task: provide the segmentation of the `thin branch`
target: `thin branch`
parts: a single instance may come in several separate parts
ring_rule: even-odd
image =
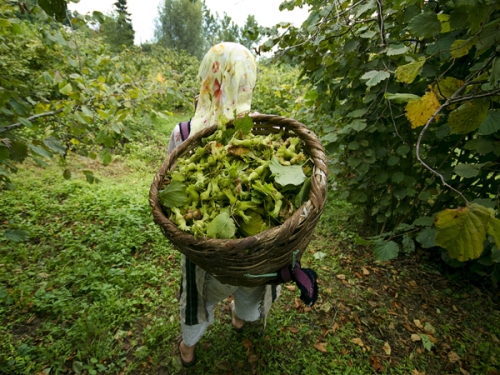
[[[391,118],[394,128],[396,135],[401,139],[403,143],[407,145],[407,143],[402,137],[399,133],[394,117],[392,109],[392,105],[390,101],[391,100],[387,100],[389,107]]]
[[[462,97],[450,100],[450,104],[458,103],[459,102],[471,100],[486,97],[491,96],[495,96],[498,94],[500,94],[500,89],[498,89],[496,90],[481,94],[478,94],[467,96]]]
[[[425,133],[431,124],[443,109],[449,105],[451,100],[455,99],[461,92],[465,89],[466,85],[463,85],[443,104],[436,110],[426,123],[424,127],[419,135],[417,142],[416,149],[416,154],[417,158],[421,164],[435,175],[440,178],[442,184],[455,192],[460,195],[467,205],[469,205],[469,202],[462,193],[450,185],[445,181],[444,176],[432,168],[422,160],[420,153],[420,147],[422,139]]]
[[[68,21],[71,26],[73,34],[73,42],[75,43],[77,54],[79,66],[80,74],[82,71],[82,65],[79,47],[76,36],[76,32],[70,18],[69,17],[68,11],[66,11],[66,17]]]
[[[382,0],[377,0],[378,12],[378,17],[380,32],[382,43],[384,47],[387,47],[387,42],[385,36],[385,30],[383,16]]]
[[[41,118],[49,116],[53,116],[59,113],[63,112],[64,109],[59,109],[59,110],[47,112],[40,114],[35,115],[28,118],[27,119],[28,121],[32,121]],[[20,127],[24,125],[23,124],[19,122],[3,127],[0,128],[0,133],[3,133]]]

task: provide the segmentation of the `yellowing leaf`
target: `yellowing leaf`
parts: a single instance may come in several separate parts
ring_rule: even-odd
[[[384,351],[387,355],[391,355],[391,348],[388,342],[385,342],[383,346],[383,349]]]
[[[451,17],[447,14],[438,14],[438,20],[440,21],[441,25],[441,29],[440,33],[446,33],[450,31],[451,31],[451,27],[449,19]]]
[[[443,99],[451,97],[464,83],[464,82],[453,77],[446,77],[445,79],[441,80],[436,84],[431,87],[438,99]]]
[[[456,39],[453,43],[450,49],[451,56],[454,58],[459,58],[468,54],[470,50],[474,45],[473,40],[462,40]]]
[[[359,338],[353,338],[355,339],[351,339],[350,341],[355,344],[361,347],[365,346],[364,345],[363,341]]]
[[[400,66],[396,69],[395,74],[397,78],[400,82],[408,83],[412,83],[415,79],[417,77],[418,73],[423,66],[426,60],[424,57],[420,57],[418,60],[402,66]]]
[[[475,259],[479,257],[483,251],[483,243],[486,238],[487,229],[490,223],[496,223],[492,210],[477,204],[470,205],[472,206],[455,209],[447,209],[438,213],[434,223],[437,229],[435,240],[437,245],[447,250],[450,257],[464,262],[470,259]]]
[[[491,218],[488,224],[487,231],[488,234],[494,237],[495,241],[497,247],[500,248],[500,220],[496,218]]]
[[[432,91],[427,93],[420,99],[409,102],[406,106],[406,116],[411,123],[413,129],[422,126],[424,126],[431,117],[439,108],[440,104],[435,94]]]
[[[158,73],[157,76],[157,81],[163,83],[165,82],[165,80],[162,74],[160,73]]]
[[[489,105],[489,101],[484,101],[477,100],[466,102],[450,113],[448,120],[449,126],[453,133],[460,134],[466,134],[475,130],[478,129],[481,124],[486,118],[488,114]]]

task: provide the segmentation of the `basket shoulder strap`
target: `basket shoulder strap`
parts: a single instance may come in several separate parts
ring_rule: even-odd
[[[190,121],[186,121],[188,122],[182,122],[179,124],[182,141],[185,141],[189,136],[191,128]]]

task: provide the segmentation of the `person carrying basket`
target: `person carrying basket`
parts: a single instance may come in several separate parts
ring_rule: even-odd
[[[269,313],[271,305],[279,296],[281,288],[279,285],[262,285],[254,287],[245,287],[223,284],[182,254],[181,265],[182,277],[180,299],[180,311],[182,334],[182,339],[179,344],[180,359],[184,367],[190,367],[196,363],[195,346],[214,319],[213,312],[215,304],[233,295],[234,299],[230,305],[233,328],[238,331],[242,330],[245,321],[251,322],[266,318]],[[198,76],[201,86],[194,117],[188,122],[177,124],[171,134],[168,150],[169,153],[191,135],[204,128],[216,124],[223,115],[226,120],[233,120],[235,112],[239,117],[249,112],[256,80],[256,60],[249,50],[240,44],[227,42],[215,45],[207,53],[201,63]]]

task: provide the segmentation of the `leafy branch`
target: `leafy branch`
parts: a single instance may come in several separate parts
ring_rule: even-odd
[[[64,109],[58,109],[60,110],[51,111],[35,115],[32,116],[27,118],[26,120],[31,121],[36,120],[40,118],[52,116],[54,116],[64,111]],[[26,125],[20,122],[18,122],[13,124],[3,127],[0,128],[0,134]]]
[[[467,81],[454,92],[432,115],[427,121],[424,127],[418,137],[416,148],[416,155],[419,162],[427,169],[439,178],[444,186],[457,193],[466,203],[468,207],[470,204],[464,194],[450,185],[445,181],[444,176],[424,162],[420,154],[420,148],[422,139],[425,133],[436,118],[442,111],[445,108],[452,104],[481,98],[494,96],[500,92],[500,89],[490,91],[485,93],[459,97],[463,90],[470,85],[475,84],[474,79],[482,73],[491,63],[496,55],[492,54],[479,70],[469,77]]]

